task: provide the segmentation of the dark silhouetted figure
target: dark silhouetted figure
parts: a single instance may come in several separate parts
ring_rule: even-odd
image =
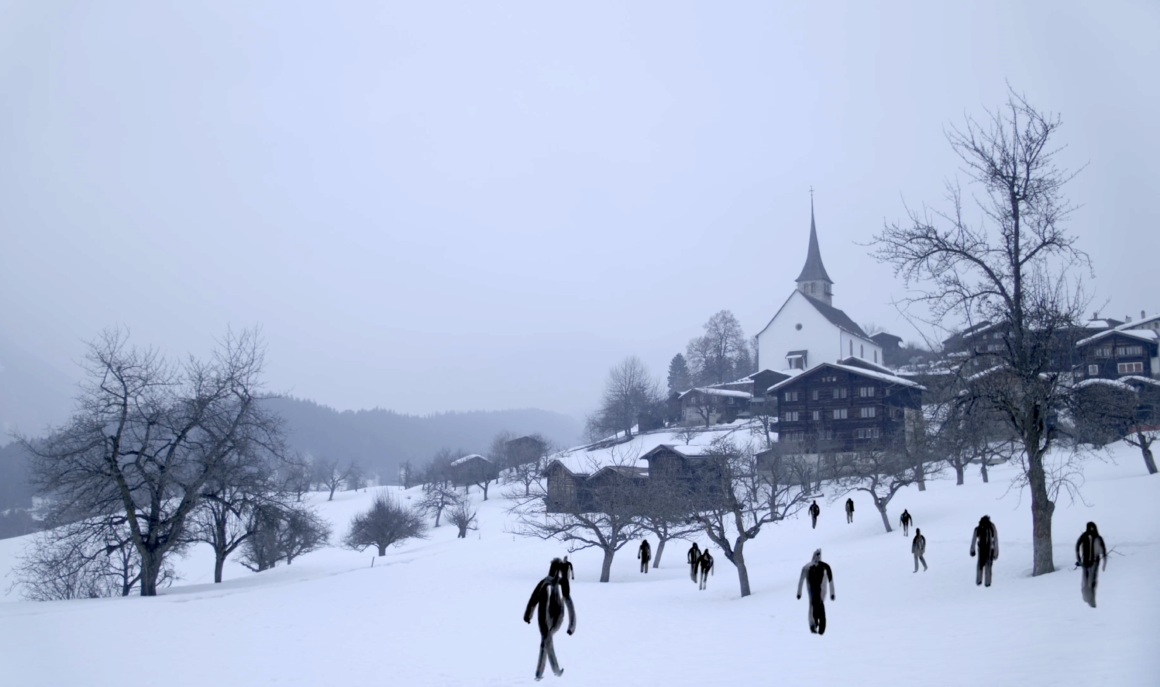
[[[707,578],[712,573],[713,565],[713,558],[707,548],[701,554],[698,560],[698,566],[700,575],[699,580],[699,589],[704,590],[707,585]]]
[[[908,530],[912,523],[912,518],[908,511],[904,509],[903,513],[901,514],[900,521],[903,530],[904,536],[908,536]]]
[[[975,529],[972,538],[970,554],[973,558],[976,554],[976,543],[978,547],[976,585],[984,584],[988,587],[991,586],[993,561],[997,559],[999,552],[999,547],[996,528],[987,515],[984,515]]]
[[[1076,547],[1077,567],[1082,566],[1083,571],[1081,583],[1081,591],[1083,600],[1093,608],[1096,608],[1096,591],[1099,568],[1102,559],[1103,568],[1106,572],[1107,553],[1104,542],[1094,522],[1089,522],[1085,531],[1077,541]]]
[[[820,514],[820,508],[815,500],[809,508],[808,511],[811,517],[812,524],[812,528],[816,528],[817,520]]]
[[[924,558],[926,543],[925,537],[921,533],[920,528],[916,528],[916,534],[912,542],[912,552],[915,562],[914,573],[918,572],[919,563],[921,562],[924,573],[928,569]]]
[[[687,554],[687,562],[690,566],[690,573],[691,579],[695,584],[697,581],[697,573],[701,552],[696,542],[694,542]]]
[[[562,560],[562,564],[566,583],[569,579],[574,581],[574,573],[573,564],[569,560],[567,556],[564,556]]]
[[[550,662],[553,672],[557,677],[565,672],[560,668],[554,651],[553,636],[563,624],[565,608],[569,617],[568,635],[573,635],[576,625],[576,616],[574,606],[570,596],[570,588],[567,575],[567,563],[557,558],[552,560],[548,576],[539,582],[532,593],[524,615],[524,621],[530,624],[532,615],[538,606],[538,625],[541,635],[540,649],[535,679],[542,680],[546,659]]]
[[[647,574],[648,572],[648,565],[651,558],[651,548],[647,540],[642,541],[638,551],[638,557],[641,561],[641,572]]]
[[[796,598],[801,599],[803,583],[807,585],[809,597],[809,625],[811,633],[824,634],[826,627],[826,621],[824,605],[824,598],[827,592],[827,580],[830,600],[834,600],[834,585],[831,567],[821,560],[822,551],[818,549],[814,553],[810,563],[803,567],[799,582]]]
[[[848,524],[853,522],[854,512],[854,503],[852,498],[848,498],[846,503],[845,508],[847,519]]]

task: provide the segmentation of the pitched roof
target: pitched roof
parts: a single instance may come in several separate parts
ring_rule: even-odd
[[[822,363],[795,377],[781,382],[770,387],[766,393],[770,393],[793,382],[797,378],[811,374],[824,367],[839,369],[847,372],[897,385],[925,391],[925,387],[911,380],[896,376],[892,373],[885,373],[866,368],[837,363]]]
[[[868,341],[871,341],[865,333],[852,319],[841,310],[813,297],[803,293],[803,295],[811,305],[815,307],[828,321],[835,325]]]
[[[493,462],[483,456],[478,454],[469,454],[471,455],[464,456],[450,463],[451,466],[458,466],[477,459],[489,463]]]
[[[811,198],[811,223],[809,244],[806,262],[800,275],[796,280],[798,282],[818,280],[823,280],[832,284],[833,282],[829,277],[823,265],[816,233],[813,204]]]
[[[1111,335],[1116,334],[1122,335],[1148,342],[1156,342],[1160,337],[1160,333],[1153,329],[1133,330],[1115,328],[1103,331],[1093,336],[1081,340],[1076,343],[1076,346],[1084,346]]]

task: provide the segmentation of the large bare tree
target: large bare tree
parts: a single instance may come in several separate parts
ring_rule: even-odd
[[[611,566],[616,552],[640,535],[641,529],[638,517],[643,493],[632,478],[636,455],[623,454],[614,456],[607,464],[592,462],[589,467],[593,476],[603,471],[604,479],[598,479],[598,485],[591,489],[592,500],[588,507],[565,513],[550,513],[546,511],[546,499],[539,495],[517,499],[510,510],[515,517],[514,533],[524,536],[562,541],[568,545],[570,552],[597,547],[603,554],[600,582],[610,581]]]
[[[687,362],[694,384],[705,385],[725,383],[751,373],[752,359],[748,343],[738,320],[729,310],[722,310],[711,317],[703,326],[704,332],[702,336],[691,339],[687,346],[686,353]]]
[[[802,483],[799,457],[774,450],[765,452],[759,456],[748,445],[740,446],[730,438],[720,438],[711,443],[710,460],[719,460],[721,468],[720,498],[697,512],[695,517],[713,543],[721,549],[727,560],[734,564],[738,574],[741,597],[749,596],[751,592],[744,550],[746,543],[757,537],[765,526],[780,521],[804,507],[808,491]]]
[[[609,435],[624,432],[626,436],[631,436],[633,427],[643,414],[654,412],[663,401],[659,383],[652,378],[643,362],[637,356],[629,356],[609,371],[599,409],[587,421],[587,430],[591,439],[597,440]]]
[[[50,523],[57,524],[98,518],[115,528],[125,524],[129,541],[141,559],[140,591],[143,596],[154,596],[167,557],[190,542],[189,521],[213,481],[264,452],[282,452],[282,423],[262,408],[260,378],[264,353],[255,332],[229,333],[209,360],[188,359],[180,365],[167,362],[157,351],[131,347],[126,332],[110,329],[90,344],[86,356],[87,374],[73,418],[43,441],[20,439],[33,456],[32,471],[38,489],[53,500]]]
[[[969,218],[959,186],[947,181],[949,209],[942,211],[909,211],[906,222],[887,224],[874,241],[876,258],[893,266],[913,295],[906,301],[916,314],[938,324],[953,319],[972,324],[987,321],[998,324],[1004,333],[1000,350],[973,353],[982,362],[1002,369],[969,388],[1012,429],[1025,455],[1033,524],[1033,576],[1053,572],[1051,525],[1054,504],[1049,495],[1043,459],[1059,436],[1055,413],[1066,402],[1067,389],[1051,363],[1063,335],[1074,330],[1084,302],[1075,267],[1091,268],[1088,259],[1064,227],[1072,208],[1061,191],[1073,175],[1058,165],[1055,137],[1062,123],[1058,116],[1041,112],[1012,90],[1006,103],[981,121],[968,117],[964,127],[948,131],[948,142],[963,164],[963,170],[982,193],[975,197],[978,219]]]

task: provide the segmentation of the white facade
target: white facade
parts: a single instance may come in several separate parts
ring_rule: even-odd
[[[793,367],[787,360],[787,355],[794,351],[806,351],[805,369],[811,368],[821,363],[836,363],[847,357],[858,357],[882,365],[882,352],[880,347],[872,341],[833,323],[798,290],[794,290],[786,302],[769,323],[758,335],[758,368],[778,371]]]

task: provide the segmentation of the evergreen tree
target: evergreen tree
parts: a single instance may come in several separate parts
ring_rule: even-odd
[[[681,353],[677,353],[670,362],[667,381],[668,385],[668,390],[670,394],[684,391],[692,387],[691,382],[688,365],[685,358]]]

